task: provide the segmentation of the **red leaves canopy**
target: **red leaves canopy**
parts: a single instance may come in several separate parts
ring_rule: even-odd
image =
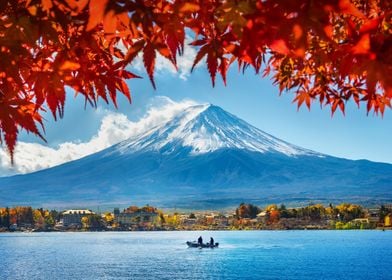
[[[226,84],[226,71],[235,60],[243,71],[250,66],[263,75],[272,75],[273,82],[282,90],[295,93],[294,101],[300,106],[304,103],[309,108],[314,100],[331,107],[332,113],[338,108],[344,112],[346,102],[352,99],[358,104],[365,103],[368,111],[383,114],[386,107],[391,107],[392,81],[389,76],[392,72],[392,2],[379,0],[329,0],[321,1],[295,0],[227,0],[223,1],[209,0],[109,0],[8,0],[0,4],[0,140],[5,142],[12,157],[19,130],[24,129],[41,137],[37,124],[42,125],[41,113],[47,107],[55,118],[63,115],[66,96],[65,87],[72,88],[94,106],[99,98],[116,105],[116,93],[122,93],[131,101],[131,95],[125,80],[139,77],[126,69],[140,53],[152,84],[155,89],[154,72],[157,52],[169,60],[176,66],[177,56],[183,53],[186,32],[195,40],[190,44],[199,49],[194,61],[194,66],[204,58],[214,86],[217,72]]]

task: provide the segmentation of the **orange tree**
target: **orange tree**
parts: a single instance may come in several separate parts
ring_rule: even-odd
[[[273,83],[279,87],[280,92],[289,91],[294,94],[294,101],[300,106],[305,103],[309,109],[313,101],[330,106],[333,114],[338,107],[344,114],[345,105],[348,100],[366,104],[368,110],[383,114],[386,107],[391,107],[392,81],[389,76],[392,72],[392,2],[385,0],[224,0],[77,0],[0,0],[0,139],[4,141],[12,157],[18,133],[22,129],[35,134],[43,139],[39,126],[43,126],[41,113],[48,108],[55,118],[63,116],[67,88],[72,89],[95,107],[98,98],[116,104],[116,94],[121,93],[131,100],[131,94],[125,80],[140,77],[126,69],[138,55],[142,56],[145,67],[154,89],[154,66],[157,53],[168,59],[176,66],[177,55],[183,54],[185,35],[192,36],[192,45],[198,50],[193,67],[204,58],[214,86],[216,75],[220,74],[225,84],[227,69],[235,62],[241,70],[251,67],[258,73],[272,77]]]

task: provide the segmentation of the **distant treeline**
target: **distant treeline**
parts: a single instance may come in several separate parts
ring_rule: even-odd
[[[235,209],[235,213],[221,214],[210,214],[205,212],[186,214],[177,213],[171,214],[166,214],[152,206],[147,206],[140,208],[133,206],[124,209],[123,213],[157,213],[156,218],[153,222],[147,223],[140,221],[138,228],[149,230],[149,228],[174,230],[179,229],[241,229],[245,228],[256,229],[275,229],[308,228],[312,226],[322,229],[333,229],[374,228],[378,226],[391,226],[392,209],[391,205],[368,209],[356,204],[346,203],[325,206],[321,204],[314,204],[302,207],[288,208],[283,204],[279,205],[273,204],[263,207],[246,203],[242,203]],[[10,207],[0,208],[0,230],[5,231],[19,229],[53,230],[62,218],[62,212],[40,208],[34,209],[29,206]],[[108,212],[101,215],[93,213],[82,217],[80,222],[83,229],[129,229],[116,221],[114,213]]]
[[[40,228],[53,227],[57,221],[60,217],[60,212],[53,210],[41,209],[43,208],[34,209],[29,206],[17,206],[19,207],[7,208],[0,208],[0,227],[8,228],[12,225],[15,224],[23,226],[24,225],[33,226],[36,228]]]
[[[268,219],[272,222],[281,218],[288,218],[307,219],[316,220],[325,218],[336,219],[343,222],[348,222],[354,220],[354,219],[365,218],[369,215],[369,209],[368,209],[356,204],[347,203],[343,203],[335,206],[331,204],[327,207],[321,204],[314,204],[303,207],[295,208],[287,208],[283,203],[279,206],[275,204],[271,204],[264,208],[262,208],[252,204],[241,203],[239,207],[236,210],[236,216],[240,218],[246,218],[253,219],[257,217],[257,215],[264,211]],[[391,213],[392,209],[384,206],[378,207],[377,215],[379,218],[380,222],[384,220],[385,216]]]
[[[347,203],[343,203],[339,205],[335,206],[331,204],[327,207],[321,204],[316,204],[298,208],[292,208],[288,209],[283,203],[279,206],[275,204],[271,204],[264,208],[259,207],[251,204],[241,203],[239,207],[236,210],[236,215],[240,218],[256,218],[257,215],[263,211],[264,211],[270,216],[274,218],[299,218],[320,219],[327,216],[333,218],[339,217],[343,221],[349,221],[358,218],[362,218],[365,216],[365,212],[364,208],[359,205]]]

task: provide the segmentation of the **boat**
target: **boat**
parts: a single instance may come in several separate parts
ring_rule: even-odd
[[[215,243],[211,245],[209,243],[205,243],[199,244],[198,242],[194,241],[188,241],[185,243],[189,246],[187,247],[194,248],[217,248],[219,245],[219,243]]]

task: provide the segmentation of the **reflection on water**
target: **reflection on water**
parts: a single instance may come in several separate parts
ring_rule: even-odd
[[[0,279],[182,279],[391,279],[392,239],[392,231],[275,231],[223,232],[188,232],[181,232],[62,233],[0,234]],[[206,241],[212,236],[221,246],[216,249],[207,249],[187,248],[185,242],[195,240],[201,234]]]

